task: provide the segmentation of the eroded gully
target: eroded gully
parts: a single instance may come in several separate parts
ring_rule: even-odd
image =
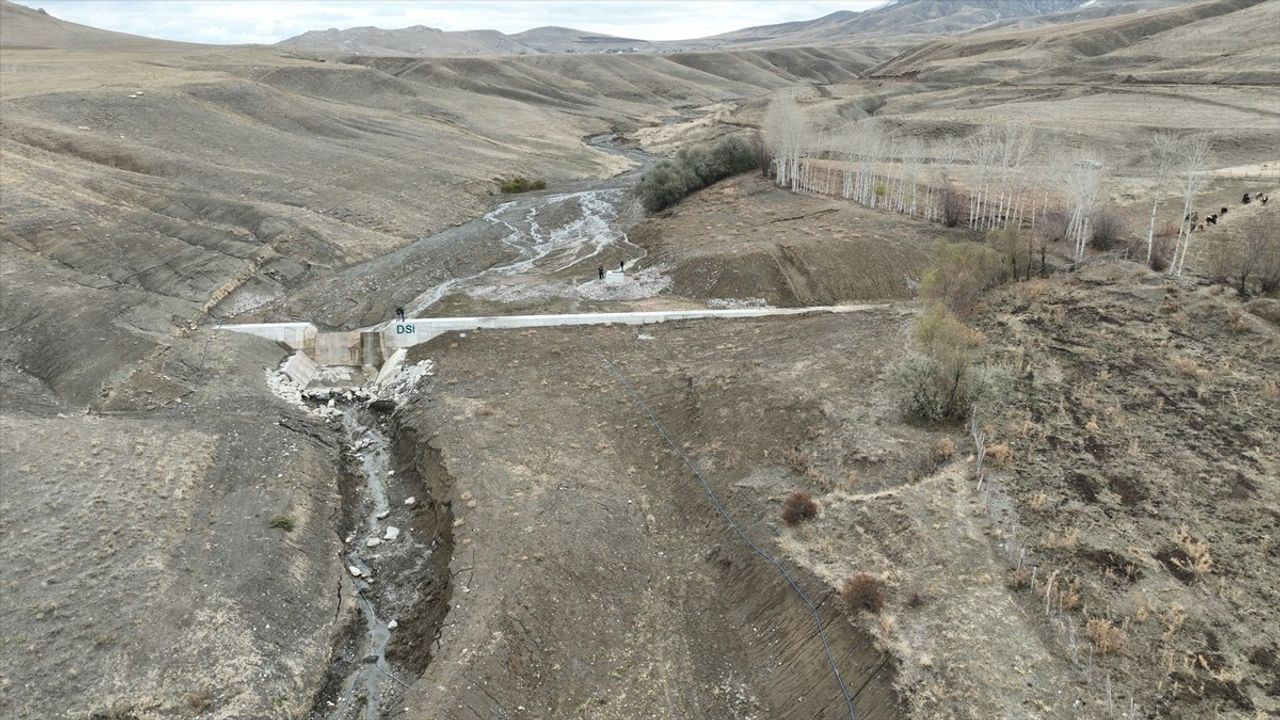
[[[328,674],[309,716],[313,720],[375,720],[386,717],[400,695],[426,668],[452,593],[449,571],[452,539],[448,476],[434,451],[404,437],[391,412],[396,402],[367,387],[355,388],[310,391],[310,402],[339,408],[344,451],[343,526],[344,603],[354,603],[355,615],[336,641]],[[476,221],[483,229],[502,228],[502,242],[512,250],[511,258],[476,273],[448,279],[420,292],[406,310],[422,314],[453,293],[464,293],[489,300],[508,301],[563,296],[609,299],[609,291],[596,281],[594,262],[608,250],[634,264],[645,252],[628,241],[624,225],[631,187],[654,158],[618,144],[614,135],[589,138],[590,145],[634,160],[637,166],[610,179],[578,184],[570,189],[504,202]],[[654,294],[661,289],[661,277],[654,271],[634,278],[630,291]]]

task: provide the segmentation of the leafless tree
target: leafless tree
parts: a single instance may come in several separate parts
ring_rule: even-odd
[[[1105,170],[1104,164],[1088,154],[1080,153],[1075,156],[1065,177],[1072,210],[1067,233],[1074,241],[1074,259],[1078,261],[1083,258],[1085,246],[1089,235],[1090,220],[1100,197]]]
[[[776,170],[776,181],[778,185],[794,189],[798,188],[799,179],[798,175],[801,156],[808,140],[808,125],[798,105],[793,97],[788,95],[775,98],[766,112],[762,125],[766,141],[773,157]]]
[[[984,226],[984,214],[986,206],[989,202],[989,190],[992,167],[998,152],[998,137],[990,126],[985,126],[968,139],[967,147],[970,164],[970,208],[969,225],[972,230]]]
[[[1196,197],[1207,179],[1206,171],[1210,155],[1210,141],[1207,135],[1185,136],[1178,144],[1177,165],[1180,187],[1183,199],[1183,210],[1178,241],[1175,247],[1174,256],[1167,273],[1172,276],[1182,275],[1191,241],[1191,227],[1190,214]]]
[[[907,138],[900,145],[901,162],[898,201],[898,210],[912,216],[916,215],[920,208],[919,187],[920,183],[919,179],[921,164],[925,154],[924,144],[915,138]]]
[[[997,224],[1003,227],[1008,223],[1013,204],[1014,196],[1020,186],[1019,175],[1031,147],[1033,136],[1031,129],[1022,124],[1010,122],[998,127],[994,133],[995,143],[994,156],[999,168],[995,214],[991,217],[987,227],[994,228]]]
[[[1247,219],[1240,231],[1222,238],[1216,252],[1212,254],[1212,267],[1214,274],[1236,286],[1237,291],[1241,297],[1248,296],[1250,277],[1256,278],[1262,292],[1271,292],[1280,281],[1280,227],[1277,222],[1278,215],[1274,213],[1260,213]]]
[[[1155,182],[1152,192],[1152,205],[1146,243],[1146,263],[1150,266],[1152,259],[1155,226],[1159,204],[1174,182],[1173,174],[1178,162],[1180,140],[1175,134],[1160,131],[1151,138],[1149,148],[1150,155],[1154,164],[1153,170]]]

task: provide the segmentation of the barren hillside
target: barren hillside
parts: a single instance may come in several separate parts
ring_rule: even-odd
[[[982,78],[991,82],[1079,81],[1083,79],[1124,79],[1151,82],[1277,84],[1279,68],[1275,43],[1280,34],[1280,5],[1273,0],[1205,0],[1172,7],[1159,7],[1146,12],[1082,20],[1067,25],[1024,29],[1001,28],[923,43],[868,71],[874,77],[904,77],[932,81]],[[1233,48],[1243,54],[1215,52],[1224,48],[1211,38],[1233,37]]]
[[[0,0],[0,634],[0,716],[17,718],[373,720],[377,718],[842,719],[1213,717],[1251,720],[1280,712],[1276,643],[1277,299],[1240,299],[1212,281],[1214,252],[1248,237],[1280,204],[1280,0],[1207,0],[1154,9],[1149,2],[893,3],[877,10],[746,32],[703,52],[561,53],[634,41],[547,26],[516,35],[366,32],[343,53],[324,30],[316,49],[178,44],[95,30]],[[899,367],[918,355],[916,323],[938,256],[954,248],[996,254],[990,281],[975,293],[962,344],[1007,384],[973,429],[987,433],[976,448],[965,427],[905,415]],[[1172,278],[1122,258],[1151,213],[1154,131],[1212,134],[1195,210],[1202,218],[1186,276]],[[1028,131],[1022,169],[1037,179],[1039,280],[1017,234],[1003,246],[972,194],[999,178],[973,159],[992,129]],[[1063,156],[1090,151],[1111,174],[1091,197],[1122,225],[1114,250],[1090,250],[1078,273],[1050,198],[1067,194]],[[634,326],[509,328],[515,315],[674,311],[715,312],[716,318]],[[795,183],[777,182],[788,122],[807,146]],[[646,215],[644,183],[665,173],[681,192]],[[1167,188],[1155,213],[1162,242],[1184,213]],[[460,327],[398,352],[400,339],[444,318]],[[851,304],[772,317],[743,317],[764,307]],[[856,202],[835,172],[866,166]],[[990,485],[972,476],[990,444]],[[736,147],[732,166],[709,150]]]

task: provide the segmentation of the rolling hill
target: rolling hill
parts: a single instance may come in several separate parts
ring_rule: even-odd
[[[702,38],[668,41],[651,41],[616,37],[569,28],[543,27],[509,35],[492,30],[448,32],[420,26],[388,31],[370,27],[313,31],[282,41],[279,46],[315,52],[370,55],[447,56],[616,52],[667,52],[847,44],[851,42],[892,38],[917,38],[960,33],[990,26],[1056,23],[1160,7],[1159,0],[898,0],[864,12],[839,11],[815,19],[752,27]]]

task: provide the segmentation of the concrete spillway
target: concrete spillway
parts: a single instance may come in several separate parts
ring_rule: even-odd
[[[874,304],[792,308],[747,308],[566,314],[410,318],[400,321],[390,321],[361,330],[328,332],[320,331],[310,323],[263,323],[217,326],[218,329],[244,333],[275,340],[304,355],[316,366],[380,366],[397,351],[426,342],[447,332],[472,330],[619,324],[640,325],[682,320],[743,318],[820,313],[846,313],[880,307]]]

